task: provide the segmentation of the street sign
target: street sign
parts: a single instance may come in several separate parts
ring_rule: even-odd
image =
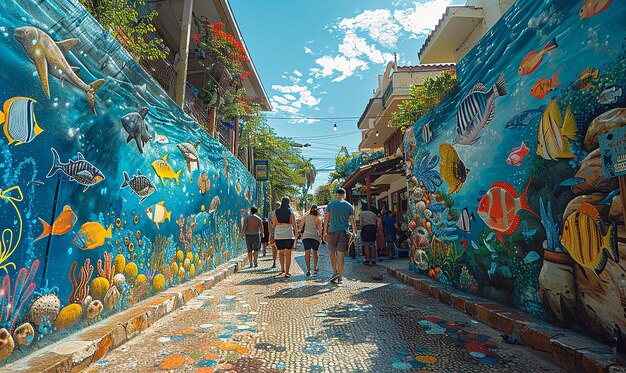
[[[618,176],[626,175],[626,127],[622,127],[600,135],[598,139],[604,174],[605,178],[610,178]]]
[[[255,160],[254,163],[254,175],[257,181],[267,181],[269,177],[269,170],[268,161],[266,160]]]

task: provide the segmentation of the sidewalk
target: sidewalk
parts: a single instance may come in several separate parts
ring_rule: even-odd
[[[389,275],[443,303],[452,307],[508,335],[514,335],[518,341],[537,350],[550,353],[556,362],[568,370],[576,370],[584,372],[626,372],[626,361],[623,356],[618,356],[618,363],[613,364],[612,348],[595,340],[570,330],[560,328],[543,321],[535,319],[526,314],[514,309],[486,299],[470,295],[450,286],[444,285],[437,281],[408,270],[409,265],[406,259],[389,260],[378,263],[387,269]]]

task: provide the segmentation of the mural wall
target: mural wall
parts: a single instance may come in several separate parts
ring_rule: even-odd
[[[255,182],[239,161],[181,111],[146,73],[77,2],[68,0],[48,1],[4,0],[0,20],[0,99],[3,103],[0,118],[4,136],[0,143],[0,269],[3,277],[0,292],[0,365],[13,360],[132,304],[217,266],[242,252],[243,248],[237,237],[242,214],[251,205],[256,193]]]
[[[407,180],[409,185],[412,239],[412,268],[442,282],[516,308],[559,325],[584,330],[602,340],[611,341],[614,330],[623,335],[626,330],[626,232],[617,178],[604,179],[597,136],[607,131],[626,125],[626,103],[623,96],[626,85],[626,5],[623,1],[599,0],[519,0],[457,67],[459,86],[429,116],[421,118],[405,135]],[[426,125],[432,130],[432,139],[421,136]]]

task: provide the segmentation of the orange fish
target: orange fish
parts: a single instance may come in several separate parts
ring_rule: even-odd
[[[612,0],[586,0],[581,7],[579,13],[580,19],[584,19],[589,18],[602,12],[608,8],[612,2]]]
[[[561,86],[561,84],[558,84],[558,75],[561,70],[560,68],[552,77],[551,79],[547,79],[544,77],[538,80],[533,86],[530,91],[530,95],[539,99],[543,98],[549,93],[553,91],[557,86]]]
[[[61,235],[65,234],[71,230],[77,220],[77,217],[69,205],[65,205],[62,211],[52,225],[47,224],[43,219],[39,218],[43,226],[43,231],[40,236],[35,239],[34,241],[41,239],[51,234],[54,235]]]
[[[536,70],[542,61],[544,54],[558,47],[555,37],[552,40],[545,45],[543,49],[539,50],[535,50],[528,53],[524,58],[521,63],[518,69],[518,75],[530,74]]]
[[[522,194],[518,198],[518,193],[512,185],[502,182],[495,182],[480,201],[478,208],[478,214],[488,227],[494,230],[495,234],[504,246],[502,235],[509,235],[515,232],[518,228],[520,221],[520,217],[517,213],[521,210],[525,210],[537,215],[529,206],[526,198],[531,179]]]
[[[592,80],[597,80],[599,76],[599,69],[595,69],[591,67],[584,69],[580,76],[576,81],[572,83],[571,88],[577,90],[584,91],[592,86]]]

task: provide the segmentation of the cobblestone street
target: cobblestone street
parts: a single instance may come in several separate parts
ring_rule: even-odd
[[[278,270],[269,269],[272,260],[264,257],[257,269],[247,269],[235,274],[158,322],[135,338],[107,355],[88,369],[93,372],[151,372],[169,370],[188,372],[393,372],[400,371],[433,372],[562,372],[547,356],[525,347],[504,342],[498,332],[453,309],[433,300],[385,275],[382,280],[375,280],[384,270],[383,266],[367,267],[356,260],[348,259],[344,283],[341,287],[327,283],[331,273],[326,247],[320,247],[320,272],[317,276],[306,277],[303,252],[296,252],[291,279],[276,278]]]

